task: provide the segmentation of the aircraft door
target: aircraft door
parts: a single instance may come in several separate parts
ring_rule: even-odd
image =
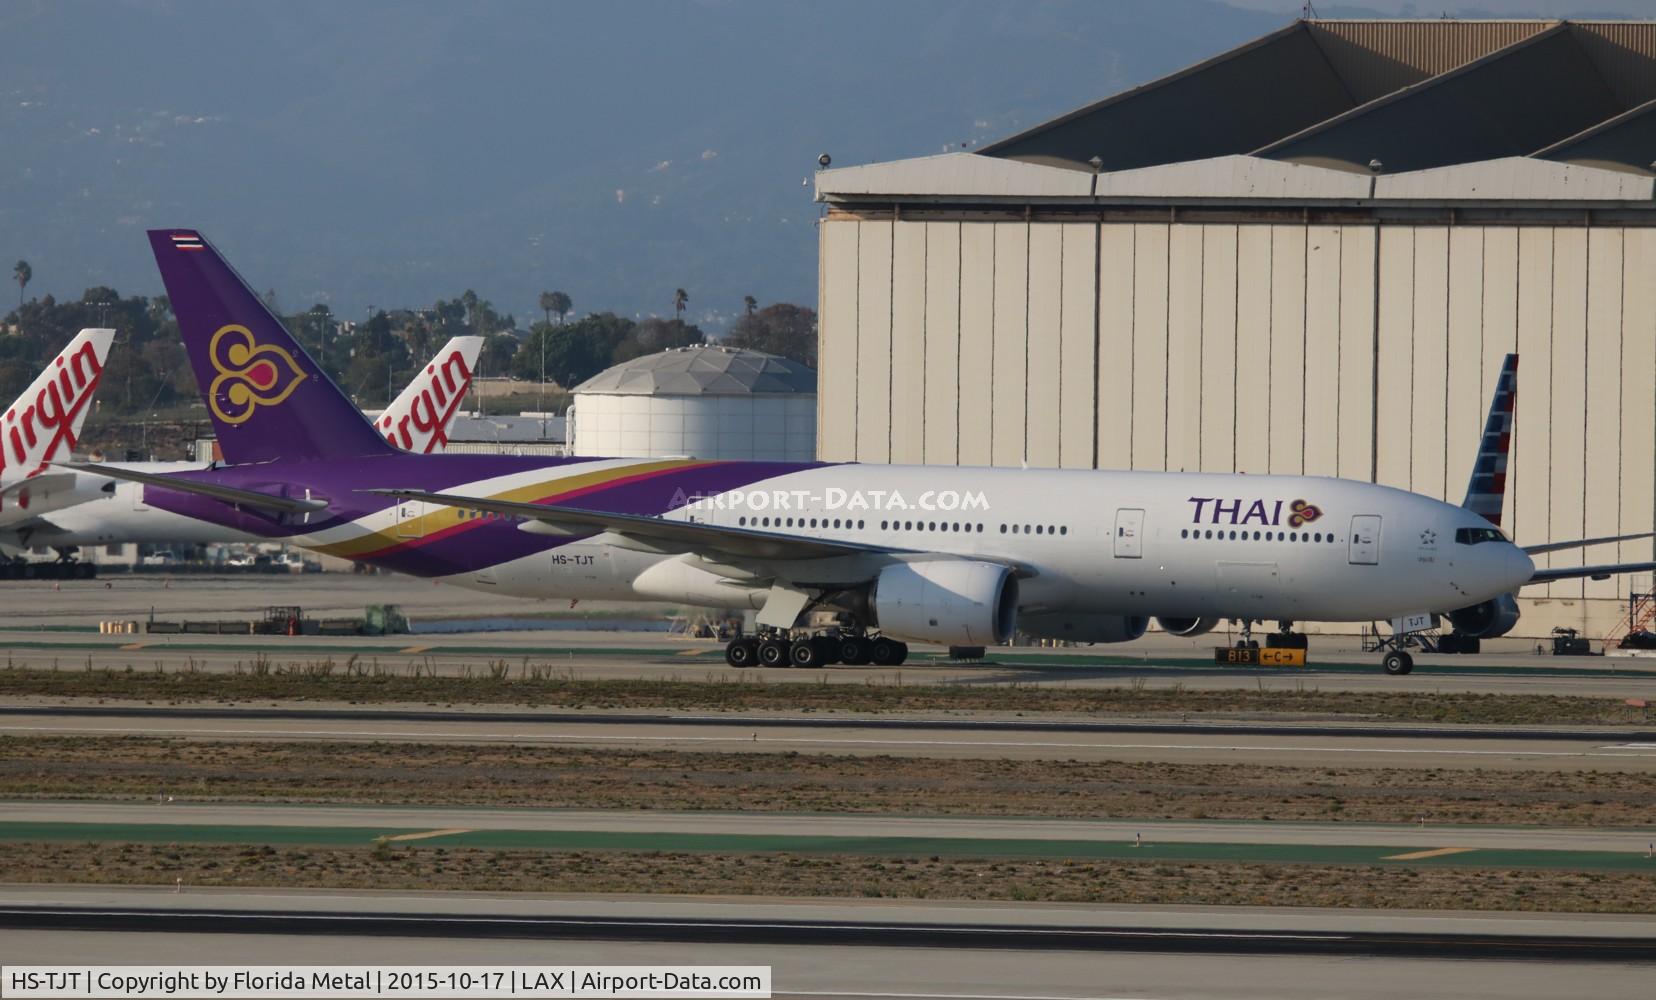
[[[1142,558],[1142,538],[1144,515],[1144,509],[1119,509],[1117,512],[1114,537],[1114,554],[1116,558]]]
[[[396,536],[400,538],[418,538],[423,536],[425,526],[423,521],[426,505],[423,501],[403,500],[396,507]]]
[[[1349,550],[1349,563],[1357,565],[1379,565],[1381,517],[1377,515],[1356,515],[1352,517]]]

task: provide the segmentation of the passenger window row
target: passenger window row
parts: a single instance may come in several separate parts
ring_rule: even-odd
[[[1250,531],[1198,529],[1181,529],[1180,537],[1196,540],[1278,541],[1296,542],[1335,543],[1337,538],[1331,533],[1314,532]]]

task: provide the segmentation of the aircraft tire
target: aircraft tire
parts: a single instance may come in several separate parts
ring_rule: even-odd
[[[909,648],[906,643],[901,642],[897,642],[898,651],[897,656],[892,665],[899,666],[905,662],[909,653]]]
[[[1387,654],[1382,661],[1383,668],[1388,675],[1398,676],[1408,674],[1412,671],[1413,665],[1412,657],[1409,653],[1401,651],[1394,651]]]
[[[793,667],[810,669],[819,668],[825,665],[825,659],[821,644],[813,638],[792,643],[789,650],[790,663]]]
[[[871,641],[864,636],[844,636],[838,642],[838,659],[845,664],[853,666],[860,666],[867,665],[871,659]]]
[[[750,639],[735,639],[726,645],[725,657],[728,665],[738,668],[745,668],[757,665],[758,644]]]
[[[894,666],[902,662],[902,658],[906,653],[906,646],[895,641],[882,636],[871,641],[870,650],[870,661],[877,666]]]
[[[758,645],[758,659],[760,664],[766,667],[785,667],[791,663],[790,644],[787,640],[777,639],[764,639]]]

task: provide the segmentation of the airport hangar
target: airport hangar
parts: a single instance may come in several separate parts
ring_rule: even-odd
[[[819,455],[822,460],[1335,475],[1461,501],[1501,356],[1520,351],[1518,410],[1504,526],[1521,545],[1653,530],[1656,516],[1656,22],[1304,20],[1179,72],[972,151],[821,170]],[[1624,627],[1630,590],[1652,590],[1649,576],[1528,587],[1516,635],[1537,636],[1564,625],[1598,638]],[[1541,555],[1538,566],[1653,559],[1647,541]]]

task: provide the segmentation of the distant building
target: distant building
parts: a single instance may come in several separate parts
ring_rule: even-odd
[[[1378,482],[1460,502],[1502,354],[1522,354],[1505,526],[1520,544],[1651,531],[1656,511],[1656,22],[1305,20],[1143,86],[1108,97],[976,151],[820,171],[821,456],[824,460],[1331,475]],[[1522,635],[1568,624],[1602,636],[1625,610],[1627,588],[1651,582],[1621,578],[1525,588]],[[1540,566],[1656,559],[1651,540],[1537,556]]]
[[[796,362],[763,352],[712,345],[697,345],[640,357],[612,367],[576,387],[570,415],[570,450],[573,455],[617,457],[681,456],[708,459],[811,461],[816,453],[816,372]]]

